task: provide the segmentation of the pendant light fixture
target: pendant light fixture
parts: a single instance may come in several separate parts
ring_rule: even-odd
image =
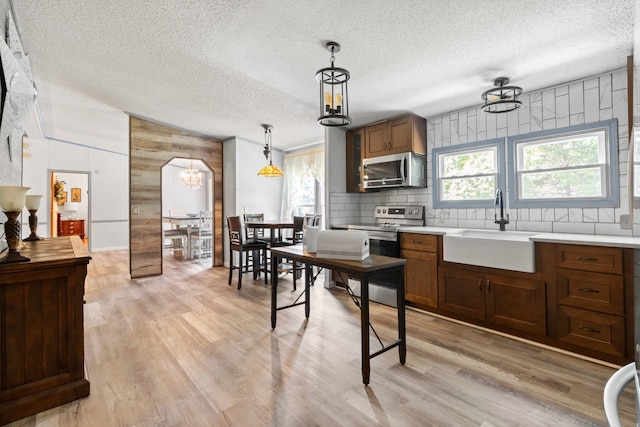
[[[284,172],[278,167],[272,164],[271,153],[271,134],[272,126],[267,124],[262,124],[262,126],[265,130],[265,146],[263,150],[265,157],[270,163],[259,170],[258,174],[259,176],[270,177],[280,177],[284,175]]]
[[[349,116],[347,83],[350,77],[350,73],[346,69],[334,67],[334,53],[340,52],[340,45],[335,42],[331,41],[326,43],[326,48],[331,54],[331,67],[320,69],[316,74],[316,78],[320,85],[320,115],[317,120],[320,125],[335,127],[350,125],[351,119]]]
[[[185,169],[181,174],[180,180],[183,185],[188,188],[193,190],[198,189],[202,186],[203,182],[202,173],[198,169],[193,167],[193,160],[191,160],[191,164],[189,168]]]
[[[517,98],[522,92],[522,88],[515,86],[508,86],[509,78],[505,77],[497,77],[494,82],[495,88],[486,91],[481,95],[485,103],[481,110],[488,113],[503,113],[515,110],[523,104]]]

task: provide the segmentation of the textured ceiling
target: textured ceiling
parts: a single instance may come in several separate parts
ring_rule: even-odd
[[[273,125],[273,146],[284,150],[324,140],[324,128],[315,122],[319,113],[318,85],[314,77],[317,70],[329,65],[329,54],[324,47],[325,41],[336,40],[343,48],[336,55],[335,65],[350,70],[349,98],[354,127],[408,111],[427,117],[480,104],[480,93],[493,86],[494,77],[506,75],[526,92],[624,67],[633,47],[634,0],[508,0],[504,1],[458,0],[441,1],[427,0],[308,1],[304,0],[225,0],[221,1],[129,0],[18,0],[11,2],[25,50],[30,56],[45,128],[54,133],[61,113],[74,114],[74,107],[88,132],[109,133],[109,119],[87,111],[87,99],[115,112],[122,111],[221,139],[233,136],[263,142],[262,122]],[[59,88],[76,93],[81,102],[63,101]]]

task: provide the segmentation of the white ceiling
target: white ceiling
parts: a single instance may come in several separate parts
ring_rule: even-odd
[[[624,67],[634,45],[634,0],[446,0],[314,0],[195,0],[189,1],[163,0],[31,0],[12,2],[17,26],[32,66],[45,128],[54,133],[61,111],[84,119],[76,124],[96,133],[109,132],[109,118],[86,111],[86,99],[100,106],[96,110],[122,111],[220,139],[236,136],[263,143],[262,122],[273,125],[273,147],[286,150],[324,140],[324,128],[315,122],[319,114],[319,88],[314,76],[318,69],[329,66],[329,54],[323,45],[331,39],[342,45],[334,65],[350,70],[349,105],[354,127],[409,111],[427,117],[480,104],[480,93],[492,87],[494,78],[505,75],[526,92]],[[63,101],[59,88],[75,93],[82,102]]]

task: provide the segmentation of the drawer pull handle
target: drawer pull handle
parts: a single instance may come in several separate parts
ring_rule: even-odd
[[[598,261],[598,258],[589,257],[585,257],[577,256],[577,260],[582,261],[594,262]]]
[[[487,290],[490,294],[491,292],[491,283],[488,279],[487,281]]]
[[[413,244],[423,244],[423,241],[419,241],[413,240]]]
[[[578,291],[590,293],[599,293],[599,290],[587,288],[578,288]]]
[[[479,277],[478,282],[479,290],[482,291],[483,287],[482,283],[482,279],[480,278]]]
[[[580,329],[587,332],[600,333],[600,330],[580,325],[579,328]]]

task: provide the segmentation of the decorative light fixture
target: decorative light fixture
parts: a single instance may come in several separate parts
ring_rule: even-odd
[[[36,232],[38,223],[38,219],[36,213],[40,206],[42,195],[27,195],[26,198],[25,205],[26,209],[30,212],[29,220],[29,224],[31,233],[24,241],[35,241],[42,240],[42,237],[37,236]]]
[[[486,91],[481,95],[485,103],[481,110],[488,113],[503,113],[515,110],[523,104],[517,98],[522,92],[522,88],[515,86],[508,86],[509,78],[505,77],[497,77],[494,82],[495,88]]]
[[[349,115],[347,82],[350,78],[350,74],[346,69],[334,67],[334,53],[340,52],[340,45],[335,42],[331,41],[326,43],[326,48],[331,54],[331,67],[320,69],[316,74],[317,81],[320,82],[320,116],[317,120],[320,125],[336,127],[349,125],[351,122]]]
[[[198,169],[193,167],[193,160],[191,160],[191,164],[189,168],[185,169],[181,174],[180,180],[183,185],[188,188],[193,190],[198,189],[202,186],[203,182],[202,173]]]
[[[278,167],[272,164],[271,153],[271,134],[272,126],[267,124],[262,124],[262,126],[265,130],[265,146],[263,150],[263,155],[264,153],[266,159],[269,160],[269,164],[260,169],[258,173],[259,176],[272,177],[280,177],[284,175],[284,172]]]
[[[26,198],[26,194],[30,187],[10,186],[0,186],[0,208],[7,217],[4,227],[5,235],[7,243],[9,249],[7,254],[4,258],[0,259],[0,264],[7,263],[26,262],[31,260],[21,255],[18,250],[21,234],[21,224],[17,219],[25,205]]]

